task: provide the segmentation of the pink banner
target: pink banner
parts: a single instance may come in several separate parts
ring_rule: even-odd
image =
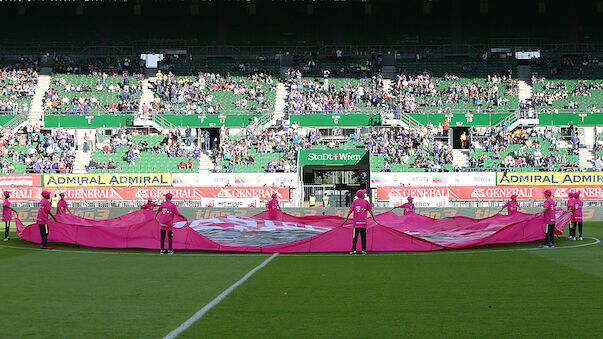
[[[145,200],[150,197],[155,200],[163,199],[163,195],[169,192],[174,195],[174,200],[199,200],[203,198],[232,199],[251,199],[270,200],[273,193],[277,193],[279,200],[289,200],[289,188],[277,187],[76,187],[54,188],[47,187],[43,188],[39,187],[11,187],[6,189],[10,190],[13,194],[12,199],[16,201],[23,200],[39,200],[43,189],[47,190],[54,194],[56,192],[65,192],[67,200]]]
[[[276,220],[267,220],[267,211],[250,218],[229,216],[194,221],[189,224],[179,223],[174,226],[174,249],[183,249],[260,252],[345,252],[350,250],[353,230],[353,224],[349,222],[342,226],[343,218],[336,216],[315,216],[297,217],[280,212]],[[543,218],[537,215],[520,213],[510,216],[498,214],[484,219],[476,219],[465,217],[454,217],[435,219],[417,214],[399,216],[390,211],[376,216],[378,223],[371,221],[367,223],[368,251],[425,251],[447,249],[459,249],[488,244],[536,241],[544,238],[545,226]],[[114,219],[95,221],[71,215],[58,216],[58,222],[49,221],[49,241],[75,244],[94,247],[117,248],[138,248],[159,249],[159,226],[152,211],[140,210]],[[245,241],[264,237],[269,240],[281,235],[285,230],[294,235],[305,234],[303,239],[261,246],[247,245]],[[17,219],[18,235],[28,241],[40,243],[39,229],[35,225],[25,226]],[[555,234],[561,234],[570,217],[570,213],[559,208]],[[234,243],[230,235],[235,233],[244,234],[242,242]]]
[[[415,187],[405,186],[399,187],[385,186],[377,188],[377,200],[382,201],[388,201],[394,198],[406,197],[425,198],[425,197],[434,198],[444,197],[450,200],[504,200],[509,198],[512,194],[517,194],[519,199],[543,199],[543,192],[548,189],[552,191],[554,198],[562,199],[567,198],[567,193],[571,191],[581,191],[581,199],[603,199],[603,186],[495,186],[485,187],[463,186],[429,187]]]

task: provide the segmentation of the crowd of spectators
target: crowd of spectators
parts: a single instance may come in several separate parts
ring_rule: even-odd
[[[82,77],[93,77],[87,79],[77,78],[77,83],[73,83],[68,80],[73,78],[56,77],[44,96],[44,108],[46,113],[55,114],[87,114],[92,111],[111,112],[130,112],[138,110],[139,101],[139,97],[142,92],[141,82],[137,81],[132,81],[131,77],[126,73],[116,76],[105,73],[98,75],[85,75]],[[133,76],[138,79],[141,76]]]
[[[383,128],[372,132],[364,136],[352,135],[353,140],[363,140],[371,156],[385,157],[384,167],[384,171],[391,171],[391,164],[396,164],[407,165],[411,168],[418,168],[427,169],[433,171],[440,171],[444,169],[443,165],[447,164],[452,165],[452,147],[448,144],[438,140],[437,137],[443,137],[443,132],[441,125],[437,127],[430,125],[417,128]]]
[[[391,105],[394,110],[400,112],[413,113],[420,112],[423,108],[432,107],[439,107],[442,112],[448,111],[453,104],[467,103],[479,110],[489,111],[497,107],[505,107],[510,105],[510,97],[517,97],[519,92],[517,83],[510,75],[488,75],[484,82],[473,81],[467,82],[460,81],[459,76],[448,74],[441,78],[434,77],[428,73],[416,74],[403,73],[398,75],[392,89],[391,98]]]
[[[568,160],[568,155],[579,155],[580,140],[577,133],[570,136],[569,141],[571,148],[567,149],[562,148],[562,141],[548,129],[521,129],[509,131],[500,127],[474,127],[473,134],[476,138],[484,140],[483,144],[487,153],[478,156],[472,155],[469,160],[470,169],[484,168],[486,160],[497,160],[502,168],[512,169],[529,167],[544,170],[554,170],[557,165],[566,170],[575,170],[579,169],[579,162]],[[475,152],[476,148],[472,145],[469,152]],[[509,151],[510,145],[517,145]]]
[[[231,139],[229,130],[225,128],[221,129],[220,143],[214,152],[215,156],[215,163],[214,172],[233,172],[235,167],[239,165],[255,165],[256,160],[254,155],[263,154],[277,154],[278,156],[265,163],[263,169],[267,172],[290,172],[296,170],[296,159],[297,151],[301,148],[308,148],[319,143],[319,133],[312,131],[305,137],[298,135],[297,131],[291,128],[287,131],[277,132],[262,128],[253,123],[245,129],[244,135],[238,138]],[[254,153],[248,152],[252,147],[256,150]],[[227,162],[226,166],[222,166],[221,161]]]
[[[105,140],[96,142],[97,149],[106,155],[111,154],[116,154],[118,161],[113,161],[111,157],[108,162],[101,162],[92,158],[91,159],[87,169],[121,169],[120,160],[122,160],[131,166],[135,166],[140,157],[146,153],[155,154],[163,154],[170,158],[179,158],[188,159],[188,162],[182,161],[179,163],[178,168],[188,169],[193,167],[192,159],[199,159],[202,151],[193,138],[191,128],[187,127],[184,131],[180,130],[170,131],[165,134],[160,142],[156,142],[152,144],[143,139],[135,141],[133,137],[136,133],[131,130],[122,128]],[[209,138],[209,133],[206,132],[198,137]],[[126,147],[125,152],[119,153],[124,149],[119,147]],[[201,143],[205,147],[206,143]]]
[[[0,114],[17,114],[29,111],[29,100],[21,100],[24,99],[29,99],[33,98],[38,80],[38,60],[30,57],[21,57],[16,63],[6,66],[0,68]]]
[[[287,111],[291,114],[298,113],[343,113],[357,111],[375,111],[381,107],[385,107],[387,95],[383,88],[383,79],[381,75],[375,75],[368,79],[354,80],[349,80],[338,88],[337,84],[329,80],[329,74],[325,73],[322,81],[318,81],[308,78],[303,78],[301,72],[290,69],[286,73],[286,82],[289,88],[289,93],[287,99]]]
[[[535,74],[533,74],[532,79],[533,83],[537,83],[542,84],[542,91],[537,92],[535,91],[532,97],[532,102],[534,106],[553,106],[555,100],[564,100],[574,98],[574,100],[569,100],[563,108],[572,109],[586,108],[592,111],[597,111],[600,109],[595,105],[588,107],[580,107],[579,97],[590,97],[593,95],[593,91],[603,90],[603,82],[587,80],[580,80],[571,85],[567,85],[566,81],[548,81],[543,77],[539,77]]]
[[[171,72],[164,74],[158,70],[154,91],[156,96],[150,108],[154,112],[189,114],[213,114],[226,113],[230,108],[238,109],[251,113],[257,113],[265,111],[273,107],[274,102],[268,98],[266,92],[275,90],[276,84],[271,75],[264,73],[253,73],[246,79],[233,77],[228,73],[224,76],[218,73],[201,72],[195,77],[177,77]],[[228,93],[228,102],[221,101],[215,97],[221,92]]]
[[[26,173],[71,173],[75,156],[75,141],[74,136],[61,129],[54,130],[53,133],[42,133],[37,126],[28,125],[16,133],[6,129],[0,130],[0,156],[2,157],[0,163],[2,174],[14,174],[16,168],[15,164],[19,163]]]

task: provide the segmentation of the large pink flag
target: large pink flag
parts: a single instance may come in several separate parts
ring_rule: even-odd
[[[337,252],[350,250],[353,231],[352,221],[342,225],[344,218],[336,216],[314,216],[298,217],[280,212],[275,220],[270,220],[266,211],[251,217],[229,216],[193,221],[185,224],[181,219],[175,226],[173,245],[175,249],[258,252]],[[460,216],[436,219],[418,214],[399,216],[391,211],[376,216],[378,223],[370,220],[367,225],[367,250],[372,251],[425,251],[447,249],[458,249],[489,244],[536,241],[544,238],[545,228],[543,217],[532,214],[517,213],[510,216],[498,214],[484,219],[477,219]],[[91,220],[72,215],[57,216],[58,222],[49,221],[49,242],[60,242],[92,247],[113,248],[139,248],[160,249],[160,229],[153,211],[139,210],[114,219],[102,220]],[[25,240],[37,243],[41,240],[37,224],[26,226],[16,219],[18,234]],[[570,217],[570,213],[559,209],[557,213],[556,234],[561,234]]]

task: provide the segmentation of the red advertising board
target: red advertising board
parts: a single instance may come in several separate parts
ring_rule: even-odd
[[[580,199],[603,199],[603,186],[493,186],[485,187],[463,186],[429,187],[409,187],[404,186],[400,187],[385,186],[377,188],[377,200],[382,201],[387,201],[394,197],[409,197],[430,198],[445,197],[451,200],[504,200],[509,198],[512,194],[517,194],[519,199],[543,199],[543,192],[548,189],[552,191],[554,198],[560,199],[567,198],[567,193],[571,191],[581,191]]]
[[[41,186],[41,175],[37,174],[30,175],[0,175],[0,187],[13,186],[38,187]]]
[[[169,192],[173,194],[175,200],[199,200],[203,198],[240,199],[258,198],[262,200],[267,200],[271,199],[272,194],[277,193],[279,200],[289,200],[289,188],[275,187],[88,187],[84,188],[80,187],[68,187],[60,189],[46,187],[45,189],[53,193],[59,192],[64,192],[67,200],[145,200],[149,198],[156,200],[163,199],[163,195]],[[12,192],[12,200],[38,200],[43,189],[40,187],[12,187],[7,189]]]

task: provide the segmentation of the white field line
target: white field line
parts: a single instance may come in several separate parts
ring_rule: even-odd
[[[260,269],[264,267],[273,259],[279,254],[275,253],[246,274],[239,280],[225,290],[219,295],[194,314],[194,315],[187,320],[178,327],[165,336],[164,339],[171,339],[175,338],[180,334],[187,329],[193,324],[200,319],[212,308],[218,304],[239,286],[249,279],[252,275]]]

